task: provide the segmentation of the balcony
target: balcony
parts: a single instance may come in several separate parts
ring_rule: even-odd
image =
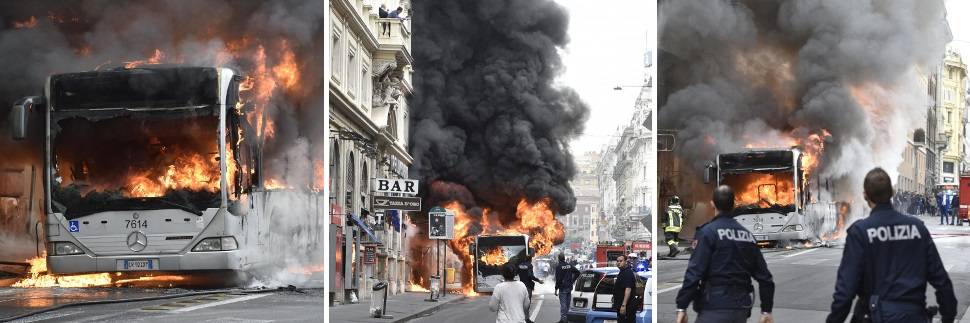
[[[408,63],[410,63],[411,45],[410,19],[403,20],[396,18],[380,18],[373,14],[371,14],[369,26],[374,34],[377,38],[380,50],[392,51],[401,50],[407,58]]]

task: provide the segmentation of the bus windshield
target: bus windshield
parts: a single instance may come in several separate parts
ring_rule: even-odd
[[[526,258],[528,252],[527,243],[527,238],[524,236],[510,235],[511,236],[481,236],[476,239],[476,270],[477,274],[476,279],[476,290],[482,292],[490,292],[496,285],[504,280],[501,275],[501,271],[502,267],[508,264],[515,265]]]
[[[176,208],[199,214],[206,208],[218,207],[221,195],[220,188],[221,176],[218,143],[219,119],[213,107],[199,109],[122,112],[54,113],[51,132],[52,202],[55,212],[61,212],[69,219],[104,211],[119,210]]]
[[[735,189],[735,196],[736,214],[767,213],[783,213],[794,212],[795,204],[795,197],[794,174],[790,171],[781,171],[777,172],[753,172],[730,174],[724,174],[722,183]]]

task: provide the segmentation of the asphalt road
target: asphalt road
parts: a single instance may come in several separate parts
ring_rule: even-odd
[[[835,285],[836,273],[842,254],[842,246],[807,249],[767,249],[763,251],[770,270],[773,274],[776,285],[773,314],[776,322],[823,322],[829,312]],[[970,315],[967,311],[970,304],[970,259],[965,252],[970,246],[970,227],[940,227],[927,220],[928,225],[955,288],[958,300],[958,310],[957,321],[961,323],[970,323]],[[689,256],[680,255],[678,259],[662,260],[658,263],[660,273],[658,277],[658,322],[673,322],[675,318],[675,298],[681,284]],[[929,286],[927,300],[929,304],[935,304],[933,289]],[[756,322],[758,315],[757,308],[748,322]],[[690,310],[689,315],[692,321],[697,314]]]
[[[261,290],[241,290],[204,295],[170,298],[169,299],[71,307],[27,317],[12,322],[321,322],[326,308],[323,289],[312,289],[297,291]],[[96,288],[2,288],[0,292],[0,319],[60,304],[85,301],[164,296],[176,296],[193,291],[178,289]]]
[[[495,323],[495,313],[490,311],[488,304],[489,299],[488,294],[476,297],[471,297],[448,305],[437,311],[425,316],[409,321],[416,323]],[[554,283],[551,277],[547,277],[544,285],[538,285],[533,293],[532,306],[529,317],[536,323],[553,323],[559,321],[559,302],[553,291]]]

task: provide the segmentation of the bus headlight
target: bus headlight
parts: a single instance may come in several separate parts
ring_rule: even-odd
[[[52,255],[56,256],[63,255],[68,255],[83,254],[84,252],[78,246],[71,242],[54,242],[52,249]]]
[[[798,224],[794,225],[788,225],[783,228],[782,232],[789,232],[802,231],[803,229],[802,225]]]
[[[221,251],[227,251],[234,250],[238,249],[237,241],[234,237],[229,236],[225,237],[216,237],[206,238],[200,241],[191,251],[198,252]]]

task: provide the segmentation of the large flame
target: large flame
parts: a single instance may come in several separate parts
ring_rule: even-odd
[[[492,210],[487,208],[482,210],[482,216],[478,219],[467,212],[466,208],[457,201],[452,201],[442,204],[443,207],[455,213],[454,238],[448,242],[452,251],[462,261],[462,292],[468,296],[477,295],[474,291],[471,278],[475,258],[470,253],[469,247],[474,241],[476,236],[483,234],[524,234],[529,236],[529,247],[533,249],[536,256],[548,255],[552,250],[553,246],[563,241],[565,234],[564,225],[555,218],[555,214],[551,207],[551,200],[547,198],[532,202],[522,199],[517,203],[515,214],[515,219],[509,223],[504,224],[496,220]],[[497,249],[484,256],[480,259],[487,264],[502,264],[509,260]],[[481,230],[472,230],[480,226]]]
[[[794,179],[791,172],[783,172],[779,173],[765,174],[759,173],[737,174],[725,178],[725,183],[735,189],[735,204],[740,207],[745,206],[756,206],[762,208],[766,208],[774,206],[780,206],[793,205],[795,196],[794,191]]]
[[[485,254],[480,257],[480,261],[488,265],[497,266],[506,264],[509,260],[507,256],[506,256],[501,248],[494,248]]]
[[[197,153],[176,156],[174,163],[168,165],[163,175],[151,178],[152,170],[141,172],[129,178],[128,189],[129,196],[142,197],[156,197],[163,196],[168,189],[188,189],[198,191],[204,190],[215,192],[220,188],[219,163],[215,158],[205,158]],[[236,169],[233,165],[230,169]]]

